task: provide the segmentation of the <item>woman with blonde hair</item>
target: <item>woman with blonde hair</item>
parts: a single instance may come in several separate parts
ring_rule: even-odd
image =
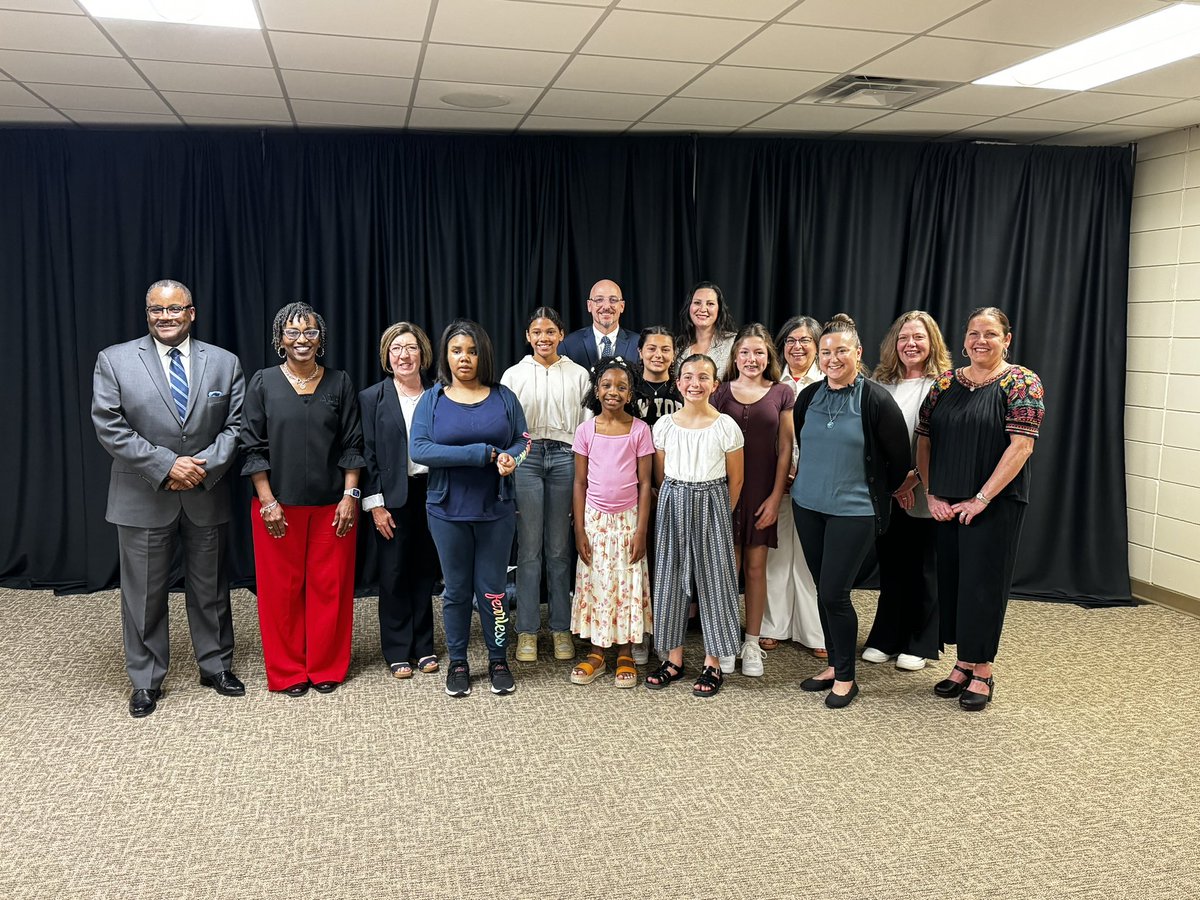
[[[914,467],[891,499],[892,508],[888,530],[876,539],[876,552],[879,566],[880,592],[875,619],[861,657],[866,661],[879,664],[895,657],[897,668],[913,672],[925,667],[927,659],[936,659],[940,650],[936,576],[935,531],[918,470]],[[874,373],[874,380],[890,393],[902,412],[915,453],[915,431],[919,410],[937,376],[950,366],[950,357],[937,322],[926,312],[918,310],[903,313],[890,328],[881,345],[880,362]]]

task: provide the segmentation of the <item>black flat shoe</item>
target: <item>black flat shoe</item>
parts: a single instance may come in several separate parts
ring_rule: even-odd
[[[310,688],[310,684],[307,680],[285,688],[282,692],[292,697],[300,697],[306,694]]]
[[[852,683],[851,688],[847,694],[843,695],[836,694],[831,691],[825,698],[825,705],[831,709],[839,709],[844,708],[850,704],[859,694],[859,688],[856,681]]]
[[[967,683],[973,676],[973,672],[956,664],[952,669],[961,673],[966,676],[966,680],[959,682],[953,680],[949,678],[941,680],[934,685],[933,690],[936,696],[944,698],[951,699],[960,695],[965,689]]]
[[[202,675],[199,682],[203,686],[212,688],[219,694],[226,696],[243,696],[245,692],[245,685],[229,670],[225,670],[215,675],[209,676]]]
[[[819,692],[829,690],[834,686],[835,678],[823,679],[812,677],[802,681],[800,685],[801,690],[808,692]]]
[[[315,683],[312,685],[314,690],[326,694],[330,693],[337,689],[340,683],[333,681],[325,681],[323,682]]]
[[[133,691],[129,701],[129,712],[132,717],[139,718],[148,716],[155,711],[157,700],[160,696],[160,691],[156,689],[138,689]]]
[[[994,694],[994,678],[990,676],[986,679],[973,674],[971,680],[980,682],[988,687],[989,691],[986,695],[978,692],[964,690],[959,697],[959,706],[966,711],[982,711],[992,701]]]

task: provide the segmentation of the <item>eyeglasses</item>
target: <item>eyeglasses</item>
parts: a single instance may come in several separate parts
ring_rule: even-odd
[[[589,302],[597,304],[608,302],[614,304],[623,302],[623,297],[613,296],[606,297],[602,296],[590,297]]]
[[[146,309],[147,314],[152,317],[160,317],[165,315],[171,318],[175,318],[180,316],[187,310],[192,308],[192,305],[173,305],[164,307],[160,305],[147,306]]]
[[[811,346],[815,344],[815,341],[809,337],[794,338],[789,337],[786,338],[784,343],[785,347],[804,346]]]
[[[317,340],[320,336],[320,329],[307,329],[302,331],[294,328],[285,328],[282,333],[284,337],[290,340],[296,340],[302,335],[309,340]]]
[[[398,345],[389,348],[391,352],[401,357],[420,353],[420,349],[418,345],[413,344],[411,345]]]

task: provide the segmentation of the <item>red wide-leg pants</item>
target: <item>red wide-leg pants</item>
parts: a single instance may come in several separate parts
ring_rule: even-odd
[[[260,501],[252,498],[252,527],[257,580],[259,621],[269,690],[278,691],[302,682],[343,682],[348,671],[351,649],[356,538],[356,528],[339,539],[332,524],[337,504],[322,506],[286,506],[283,510],[288,524],[284,538],[271,537],[259,513]]]

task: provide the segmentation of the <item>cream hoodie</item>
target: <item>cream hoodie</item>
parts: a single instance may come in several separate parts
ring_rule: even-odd
[[[527,355],[520,362],[506,370],[500,381],[517,395],[526,417],[530,437],[535,440],[549,439],[572,444],[576,427],[593,414],[583,408],[582,402],[591,390],[590,377],[586,369],[564,356],[547,368],[531,355]]]

